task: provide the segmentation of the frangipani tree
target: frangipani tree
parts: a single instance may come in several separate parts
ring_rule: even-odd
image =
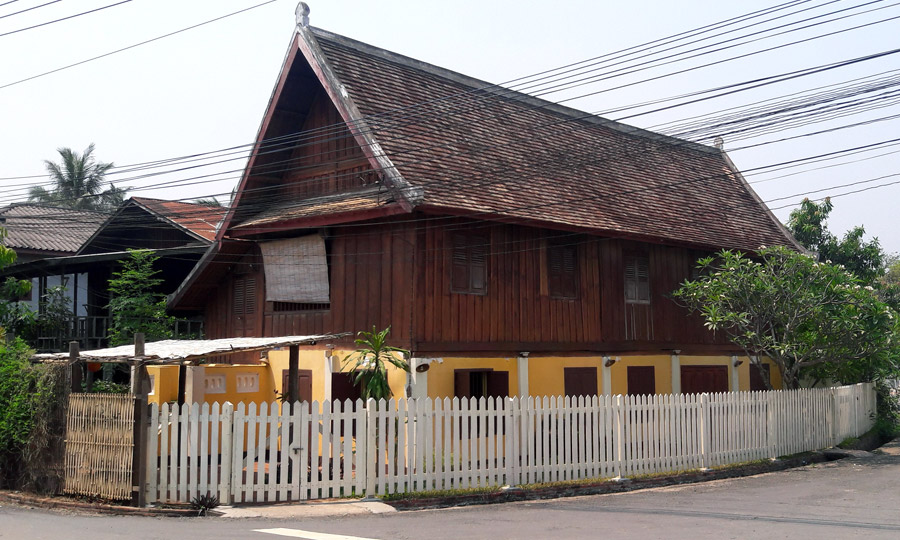
[[[802,375],[839,381],[856,378],[861,373],[869,373],[872,379],[887,373],[896,373],[898,358],[894,337],[898,322],[893,313],[877,296],[871,287],[862,285],[856,277],[841,267],[816,260],[783,247],[762,248],[754,258],[739,252],[726,250],[698,261],[699,279],[685,282],[673,295],[676,301],[702,315],[708,328],[723,332],[749,356],[769,357],[780,371],[784,388],[797,388]]]

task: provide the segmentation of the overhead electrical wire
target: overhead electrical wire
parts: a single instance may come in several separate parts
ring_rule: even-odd
[[[122,0],[116,3],[111,4],[83,12],[64,17],[11,31],[0,33],[0,37],[6,36],[45,26],[79,17],[131,2],[133,0]]]

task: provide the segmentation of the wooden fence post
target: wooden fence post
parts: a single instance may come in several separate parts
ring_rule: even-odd
[[[617,478],[621,479],[624,478],[625,464],[625,435],[624,396],[618,394],[615,398],[615,436],[614,441],[616,456],[616,460]]]
[[[219,480],[219,502],[230,506],[233,502],[232,477],[232,456],[234,407],[231,402],[225,402],[222,407],[220,414],[221,430],[220,449],[221,447],[221,468]],[[288,441],[282,441],[282,444],[288,444]],[[287,464],[283,464],[282,467],[287,467]]]
[[[293,403],[300,400],[299,391],[299,345],[291,345],[289,348],[289,364],[288,385],[287,389],[282,389],[283,393],[287,392],[287,403]]]
[[[701,408],[700,415],[701,453],[702,469],[709,469],[711,461],[710,458],[711,448],[711,418],[710,411],[709,394],[704,392],[700,396],[700,404]]]
[[[376,494],[376,477],[378,464],[381,460],[377,458],[379,449],[376,442],[377,417],[376,412],[376,402],[373,398],[369,398],[366,403],[366,423],[365,427],[366,445],[366,479],[365,498],[370,499],[374,498]],[[380,474],[385,474],[382,470]]]
[[[134,395],[133,461],[132,466],[132,505],[142,508],[146,503],[146,491],[145,487],[147,471],[147,427],[148,423],[147,392],[145,385],[146,370],[142,362],[138,361],[132,368],[134,377],[133,386],[137,387],[137,391]]]
[[[70,375],[72,393],[82,393],[82,374],[80,357],[79,344],[77,341],[69,341],[69,358],[71,377]]]

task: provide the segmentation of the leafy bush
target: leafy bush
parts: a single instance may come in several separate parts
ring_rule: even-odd
[[[64,366],[56,365],[31,364],[28,358],[32,352],[19,337],[11,341],[0,341],[0,487],[29,488],[38,491],[55,491],[59,484],[59,471],[57,465],[61,456],[64,421],[65,385]]]

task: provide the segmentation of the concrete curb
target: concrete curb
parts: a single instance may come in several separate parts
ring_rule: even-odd
[[[0,491],[0,503],[14,504],[18,506],[62,510],[74,510],[99,514],[159,517],[198,517],[198,511],[190,508],[157,508],[151,507],[141,508],[101,503],[87,502],[64,497],[46,497],[18,492]]]
[[[523,487],[468,495],[458,495],[430,498],[410,498],[384,501],[400,511],[432,509],[519,501],[547,499],[626,492],[644,489],[689,484],[724,479],[741,477],[779,471],[811,464],[830,461],[822,452],[815,452],[803,456],[757,464],[668,475],[629,479],[611,480],[590,484],[540,488]]]

